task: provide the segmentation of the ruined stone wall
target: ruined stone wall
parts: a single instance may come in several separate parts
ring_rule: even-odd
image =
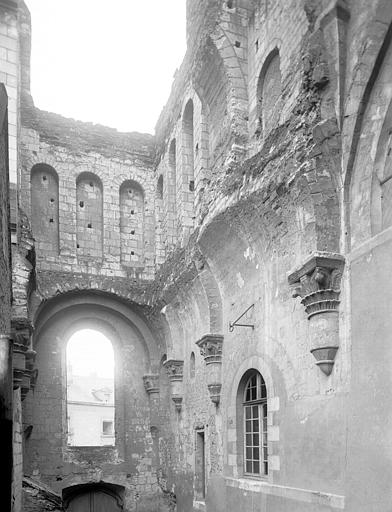
[[[143,384],[143,376],[156,370],[158,362],[157,348],[143,320],[129,308],[102,296],[85,295],[69,296],[68,303],[57,300],[44,309],[36,324],[36,335],[37,367],[40,375],[34,393],[26,398],[24,408],[24,421],[33,427],[25,446],[26,454],[25,472],[36,481],[40,481],[59,494],[71,487],[77,485],[105,482],[123,486],[125,510],[149,510],[162,500],[164,510],[165,499],[157,479],[158,466],[152,440],[149,400]],[[65,353],[67,341],[74,332],[84,328],[100,329],[111,341],[114,349],[116,374],[115,381],[115,447],[84,447],[67,445],[66,377],[66,366]]]
[[[155,269],[155,210],[156,182],[152,171],[153,147],[153,138],[149,136],[119,134],[114,130],[87,125],[36,110],[32,107],[24,109],[21,182],[20,189],[21,202],[32,221],[33,234],[37,241],[38,266],[40,270],[79,272],[93,274],[98,276],[137,277],[142,280],[152,280]],[[139,197],[137,205],[124,202],[124,189],[130,198],[131,182]]]
[[[35,336],[40,374],[36,394],[28,397],[23,418],[33,426],[25,470],[59,490],[78,483],[104,481],[120,483],[126,490],[126,510],[196,510],[233,511],[242,510],[299,512],[387,510],[391,467],[384,448],[390,444],[390,410],[387,392],[390,379],[389,321],[388,300],[380,301],[380,289],[387,300],[391,293],[385,278],[390,269],[390,231],[387,205],[389,169],[391,7],[389,2],[294,2],[200,1],[188,2],[188,52],[174,82],[171,95],[157,124],[156,138],[121,134],[34,110],[28,100],[24,105],[23,155],[21,201],[32,217],[30,172],[34,165],[45,163],[55,170],[59,184],[59,254],[45,253],[45,242],[56,252],[55,238],[40,241],[38,281],[41,295],[35,295],[35,320],[57,312]],[[120,328],[130,310],[141,316],[151,335],[140,338],[135,360],[123,348],[124,371],[117,386],[125,406],[116,416],[120,446],[108,451],[75,452],[66,447],[62,355],[67,322],[108,316]],[[248,370],[257,369],[265,380],[267,395],[268,475],[251,478],[244,473],[241,382]],[[79,302],[63,317],[70,291],[94,289],[104,294],[100,304],[89,295],[85,312]],[[205,444],[206,494],[200,492],[200,458],[197,446],[203,432]],[[80,172],[97,174],[93,194],[86,179],[80,197],[75,194]],[[35,217],[48,216],[50,229],[50,200],[57,198],[50,188],[37,191],[47,204]],[[100,220],[101,196],[104,242],[86,225]],[[201,353],[197,342],[206,338],[214,341],[216,353]],[[152,383],[159,374],[159,390],[141,388],[144,371]],[[94,215],[84,216],[76,210],[90,200]],[[79,236],[86,260],[78,256],[77,219],[81,228]],[[132,328],[127,324],[124,347],[129,347]],[[216,375],[212,375],[211,355],[217,358]],[[149,361],[141,338],[149,340]],[[109,301],[122,298],[108,314]],[[144,223],[145,229],[136,234],[137,225]]]

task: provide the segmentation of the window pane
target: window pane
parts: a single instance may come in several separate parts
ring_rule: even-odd
[[[245,415],[246,419],[249,419],[251,416],[251,409],[248,405],[246,408],[245,406]]]
[[[256,405],[252,407],[252,410],[253,418],[258,418],[259,412],[259,406]]]
[[[248,460],[252,459],[252,448],[246,448],[246,459]]]
[[[253,434],[253,445],[255,446],[259,446],[259,434]]]
[[[253,448],[253,459],[257,461],[258,461],[260,457],[259,456],[259,448]]]
[[[246,472],[248,473],[252,473],[252,463],[249,461],[247,461],[246,464]]]
[[[252,444],[252,435],[250,434],[246,434],[246,446],[251,446]]]
[[[252,430],[252,425],[251,421],[247,421],[245,422],[246,426],[246,432],[251,432]]]
[[[259,421],[257,420],[253,420],[253,431],[255,432],[259,432]]]
[[[255,461],[253,464],[253,473],[255,474],[259,474],[260,472],[260,466],[259,462]]]

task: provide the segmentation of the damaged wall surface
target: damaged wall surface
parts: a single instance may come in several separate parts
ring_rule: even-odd
[[[392,4],[387,0],[323,0],[317,1],[187,0],[187,51],[153,135],[127,133],[66,118],[36,109],[30,93],[30,18],[24,2],[0,1],[0,77],[11,100],[7,134],[0,139],[2,247],[0,319],[5,345],[14,349],[13,372],[7,378],[13,390],[13,404],[4,415],[13,427],[13,455],[9,454],[14,511],[71,510],[100,499],[112,510],[136,511],[277,512],[390,511],[392,409],[388,392],[392,376],[390,289],[392,222],[391,118],[392,108]],[[75,331],[86,328],[99,329],[113,344],[115,363],[115,446],[69,446],[66,399],[66,344]],[[17,40],[16,64],[2,73],[1,63]],[[18,180],[8,197],[8,164],[14,161]],[[9,255],[12,241],[12,286]]]

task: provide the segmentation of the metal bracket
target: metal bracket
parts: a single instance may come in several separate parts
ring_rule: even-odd
[[[234,322],[229,322],[229,332],[233,332],[234,331],[234,327],[246,327],[254,329],[254,324],[239,324],[238,321],[241,320],[242,317],[248,313],[248,311],[254,307],[254,304],[253,304],[247,308]]]

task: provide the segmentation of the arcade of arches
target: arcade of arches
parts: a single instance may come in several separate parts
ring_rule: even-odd
[[[0,287],[0,417],[5,491],[1,493],[1,511],[136,512],[337,512],[389,512],[391,507],[392,383],[391,247],[392,241],[392,5],[390,0],[187,0],[187,51],[153,135],[130,133],[68,119],[36,108],[30,93],[30,16],[23,0],[0,0]],[[82,350],[84,342],[89,349],[71,361],[72,346]],[[91,365],[86,373],[78,369],[83,358]],[[98,350],[101,338],[109,352]]]

